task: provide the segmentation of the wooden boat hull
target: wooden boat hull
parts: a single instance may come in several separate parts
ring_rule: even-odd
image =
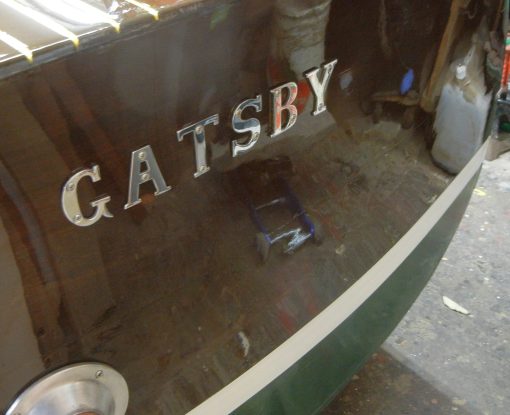
[[[404,58],[425,83],[429,58],[437,52],[449,12],[440,1],[424,14],[417,2],[407,2],[403,11],[416,14],[412,30],[386,33],[382,42],[379,1],[366,1],[363,8],[350,2],[248,1],[152,1],[141,7],[124,0],[119,9],[101,9],[100,20],[81,24],[34,0],[35,18],[1,2],[0,20],[23,45],[2,34],[0,48],[0,233],[2,242],[0,304],[0,408],[9,408],[18,393],[35,379],[78,361],[104,362],[116,369],[126,380],[130,396],[127,414],[316,413],[348,380],[393,329],[425,285],[449,243],[467,205],[483,155],[479,152],[455,179],[434,165],[426,147],[431,115],[423,114],[410,130],[408,105],[418,112],[418,96],[396,99],[373,117],[360,111],[369,93],[396,88],[408,69],[395,62]],[[389,9],[394,28],[404,21],[400,9]],[[40,13],[60,26],[41,24]]]

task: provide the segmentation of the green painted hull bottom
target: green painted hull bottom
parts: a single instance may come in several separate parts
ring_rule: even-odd
[[[278,414],[307,415],[319,412],[349,381],[371,355],[390,334],[416,299],[429,280],[447,248],[462,218],[477,180],[477,173],[428,234],[407,258],[374,294],[343,323],[301,359],[274,381],[237,409],[234,413],[246,415],[263,414]]]

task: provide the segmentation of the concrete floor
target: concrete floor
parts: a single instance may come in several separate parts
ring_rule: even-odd
[[[323,415],[347,415],[351,414],[370,415],[433,414],[505,415],[510,413],[510,197],[510,152],[493,161],[485,162],[478,184],[464,218],[450,246],[430,282],[393,334],[346,388],[325,411]],[[447,296],[468,310],[470,314],[466,315],[451,310],[443,304],[442,296]]]

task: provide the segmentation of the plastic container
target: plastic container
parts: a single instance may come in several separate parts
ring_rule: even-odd
[[[434,127],[436,138],[432,150],[432,156],[436,163],[449,172],[455,174],[461,171],[482,144],[484,131],[492,94],[486,94],[486,88],[483,76],[483,55],[474,44],[466,57],[455,62],[452,71],[454,75],[443,87],[436,112]]]

